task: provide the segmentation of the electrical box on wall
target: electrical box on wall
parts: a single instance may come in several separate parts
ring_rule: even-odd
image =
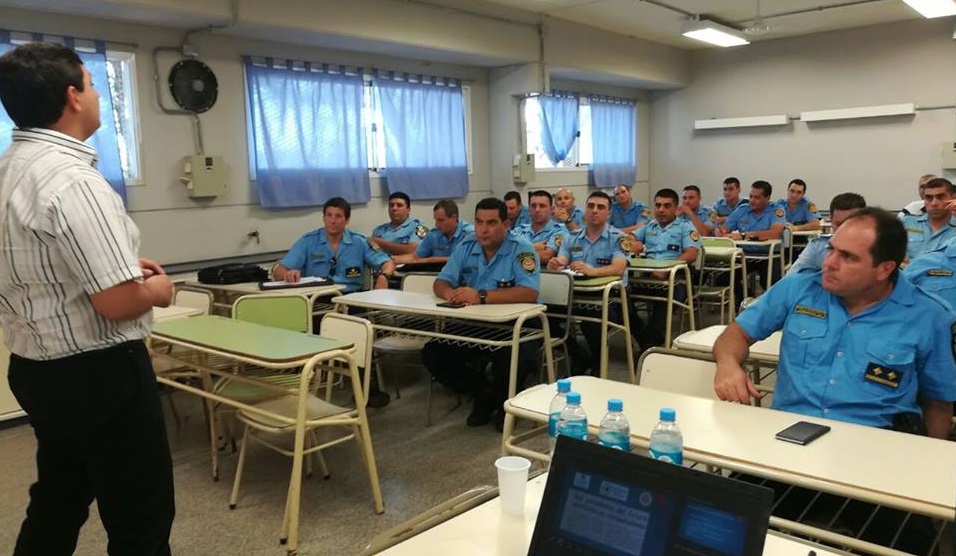
[[[189,197],[212,197],[221,195],[226,192],[226,172],[223,157],[219,156],[199,155],[184,156],[183,162],[183,176],[179,179],[185,184]]]
[[[947,170],[956,170],[956,143],[945,143],[942,149],[941,164],[941,168]]]
[[[535,167],[535,156],[532,154],[515,154],[513,164],[513,182],[517,185],[524,185],[533,184],[536,178]]]

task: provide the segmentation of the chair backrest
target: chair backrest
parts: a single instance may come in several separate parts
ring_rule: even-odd
[[[179,306],[197,309],[202,311],[202,314],[210,314],[213,302],[213,295],[209,290],[184,286],[178,286],[175,293],[173,304]]]
[[[710,354],[680,350],[654,348],[644,353],[639,362],[639,385],[652,389],[713,399],[718,399],[714,389],[714,377],[717,365]]]
[[[355,353],[353,357],[357,367],[368,369],[372,359],[372,349],[374,341],[374,331],[372,325],[367,319],[338,313],[325,313],[320,323],[320,336],[327,338],[350,342],[355,345]]]
[[[540,275],[539,293],[538,302],[547,305],[549,317],[561,320],[563,332],[560,336],[555,334],[555,329],[550,330],[552,341],[559,342],[566,340],[569,335],[573,301],[573,277],[566,272],[542,271]]]
[[[725,237],[701,237],[701,244],[705,249],[709,247],[711,248],[715,247],[732,248],[736,246],[736,245],[733,239]]]
[[[298,294],[255,294],[240,297],[233,303],[232,314],[234,319],[295,331],[308,333],[312,332],[312,307],[310,301],[305,296]]]
[[[402,290],[409,292],[433,294],[433,289],[437,274],[431,273],[409,273],[402,279]]]

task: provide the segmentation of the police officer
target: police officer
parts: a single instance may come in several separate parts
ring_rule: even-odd
[[[585,217],[586,227],[571,233],[562,242],[557,256],[551,259],[548,264],[548,269],[557,270],[567,268],[589,277],[613,276],[622,278],[626,284],[628,259],[632,245],[632,238],[609,225],[611,199],[605,192],[596,191],[591,193],[587,200]],[[602,346],[600,340],[600,325],[592,322],[582,322],[581,327],[591,354],[591,369],[593,373],[599,368]],[[620,321],[620,308],[615,305],[611,307],[613,318]],[[594,316],[594,313],[580,313],[584,316]],[[584,369],[577,369],[578,374]]]
[[[562,188],[557,191],[555,195],[555,206],[553,218],[558,222],[564,224],[569,231],[575,231],[580,229],[584,224],[584,212],[580,207],[575,204],[575,197],[569,188]]]
[[[648,259],[665,260],[678,260],[691,264],[696,260],[700,246],[700,236],[691,222],[677,219],[678,194],[672,189],[667,188],[657,191],[654,200],[654,212],[655,220],[634,232],[635,242],[631,252],[638,254],[644,252]],[[666,302],[652,302],[650,321],[645,328],[640,321],[636,317],[629,322],[638,333],[638,340],[642,350],[655,346],[663,345],[666,328]],[[674,296],[686,298],[686,285],[681,284]],[[663,280],[667,278],[668,272],[654,272],[652,277]],[[639,288],[638,293],[657,295],[660,292],[642,291]]]
[[[832,233],[818,236],[812,239],[787,271],[788,275],[806,271],[821,271],[824,258],[829,248],[829,243]],[[840,193],[830,201],[830,212],[832,228],[834,234],[846,219],[858,210],[866,207],[866,202],[863,196],[855,193]]]
[[[902,217],[906,215],[918,215],[926,212],[925,205],[923,198],[923,192],[927,183],[938,176],[931,174],[925,174],[918,179],[918,195],[919,199],[908,204],[901,210],[898,216]]]
[[[739,241],[743,240],[760,241],[775,239],[780,239],[786,222],[784,209],[772,207],[770,203],[773,188],[767,181],[759,180],[753,183],[748,203],[740,204],[719,228],[718,235]],[[765,283],[770,260],[760,261],[748,262],[748,270],[753,270],[759,275],[759,283]],[[744,245],[743,249],[746,254],[766,254],[768,247]],[[769,271],[779,278],[779,266],[775,264]],[[742,283],[737,286],[737,298],[742,300]]]
[[[956,239],[952,239],[938,250],[927,253],[913,259],[903,271],[903,275],[915,285],[920,287],[937,295],[949,303],[951,307],[956,308],[956,278],[953,273],[956,269]]]
[[[531,216],[531,222],[512,227],[512,234],[527,240],[532,244],[539,256],[542,265],[544,265],[554,257],[559,249],[564,237],[569,233],[564,225],[556,222],[552,218],[553,210],[551,194],[543,190],[538,190],[531,193],[529,204]]]
[[[712,206],[710,218],[715,224],[722,224],[737,207],[749,201],[740,197],[741,187],[739,179],[735,177],[727,177],[723,183],[723,197],[717,200]]]
[[[953,402],[956,398],[956,366],[952,349],[956,318],[946,305],[898,276],[898,268],[905,255],[905,229],[892,215],[870,206],[852,214],[834,235],[821,273],[801,273],[783,280],[737,317],[715,344],[714,353],[717,363],[715,390],[720,399],[749,403],[750,396],[760,396],[741,366],[749,345],[770,335],[774,330],[783,330],[780,361],[773,400],[773,408],[817,417],[834,419],[878,427],[891,427],[905,415],[921,416],[930,437],[945,438],[949,433]]]
[[[304,276],[326,277],[337,284],[346,285],[346,292],[358,291],[363,286],[363,269],[366,265],[379,271],[374,288],[387,288],[387,277],[394,273],[395,263],[363,234],[347,229],[351,213],[351,205],[342,197],[333,197],[323,205],[323,217],[324,227],[303,235],[280,261],[273,271],[274,279],[294,283]]]
[[[715,227],[714,222],[710,219],[711,209],[701,204],[702,197],[699,187],[695,185],[688,185],[682,191],[682,202],[678,208],[677,217],[680,220],[690,222],[702,237],[712,235]]]
[[[540,277],[538,258],[532,245],[526,240],[509,233],[506,207],[502,199],[486,198],[477,203],[475,216],[476,234],[466,238],[454,250],[435,282],[434,294],[448,301],[470,305],[510,303],[534,303],[538,297]],[[462,367],[488,356],[488,351],[477,346],[456,346],[433,340],[424,346],[422,354],[424,365],[439,382],[460,392],[474,395],[474,406],[465,423],[471,428],[488,423],[494,414],[498,414],[497,424],[503,423],[502,405],[508,394],[511,349],[503,348],[492,352],[492,380],[486,378],[483,365],[474,368]],[[535,347],[523,342],[520,348],[517,384],[522,385],[524,373],[534,367]]]
[[[419,219],[410,217],[410,197],[403,192],[394,192],[388,196],[388,210],[390,222],[384,223],[373,229],[371,241],[390,255],[399,255],[413,253],[429,230]]]
[[[443,199],[434,204],[433,213],[436,226],[427,233],[413,253],[394,258],[396,263],[445,262],[458,244],[475,232],[472,225],[463,219],[459,219],[459,207],[452,199]]]
[[[645,225],[649,222],[650,218],[649,210],[641,203],[634,200],[629,187],[621,183],[615,189],[615,194],[616,202],[612,203],[610,220],[612,226],[625,233],[631,233],[635,230]]]
[[[922,254],[938,249],[951,238],[956,236],[956,217],[951,214],[948,203],[956,197],[956,188],[949,180],[942,178],[935,178],[927,183],[923,190],[923,196],[926,212],[915,215],[903,215],[899,218],[903,223],[908,235],[907,252],[907,258],[911,260]]]
[[[795,231],[820,230],[820,216],[815,205],[805,195],[807,186],[805,181],[801,179],[793,179],[788,186],[788,198],[778,200],[775,204],[775,208],[782,208],[785,213],[785,218],[790,228]]]
[[[507,209],[508,219],[513,230],[518,226],[531,223],[530,213],[528,208],[523,206],[521,196],[517,191],[510,191],[504,195],[504,199]]]

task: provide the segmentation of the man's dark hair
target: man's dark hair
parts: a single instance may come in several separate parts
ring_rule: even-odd
[[[764,196],[769,197],[772,195],[772,185],[768,182],[764,180],[758,180],[752,183],[752,189],[760,189]]]
[[[875,222],[875,239],[870,251],[874,266],[886,261],[896,262],[896,268],[890,279],[896,280],[899,266],[906,256],[907,242],[907,233],[904,226],[896,215],[877,207],[870,206],[862,208],[850,216],[844,221],[844,225],[854,219],[869,218]]]
[[[739,189],[740,185],[740,180],[736,177],[731,176],[725,179],[723,182],[724,185],[735,184]]]
[[[934,189],[944,187],[946,188],[949,194],[956,194],[956,187],[953,183],[948,180],[944,178],[935,178],[926,183],[924,190],[929,189]]]
[[[695,192],[698,196],[702,195],[701,191],[699,187],[695,185],[688,185],[684,187],[682,191],[691,191]]]
[[[49,128],[61,118],[66,104],[66,91],[71,85],[79,92],[84,91],[83,62],[75,51],[64,46],[48,43],[29,43],[20,46],[0,57],[0,100],[9,116],[19,128]]]
[[[610,196],[606,193],[602,191],[594,191],[588,195],[587,200],[595,197],[603,199],[607,201],[609,208],[612,203]]]
[[[459,216],[459,208],[457,204],[454,200],[448,199],[444,199],[437,201],[433,208],[433,212],[435,210],[442,209],[446,216],[450,218]]]
[[[832,198],[830,205],[830,210],[831,214],[837,210],[852,210],[866,208],[866,203],[865,198],[861,195],[856,193],[849,192],[839,194]]]
[[[404,201],[406,205],[410,207],[411,202],[410,201],[410,197],[405,193],[400,191],[392,193],[388,196],[388,201],[396,199],[400,199]]]
[[[489,197],[481,200],[476,204],[475,215],[480,210],[497,210],[501,221],[505,221],[508,220],[507,213],[507,208],[505,203],[503,200],[493,197]]]
[[[669,199],[673,201],[675,205],[679,204],[679,197],[676,191],[670,188],[664,188],[657,191],[654,197],[655,199],[659,197]]]
[[[553,197],[551,193],[545,190],[536,190],[531,192],[529,196],[529,200],[534,197],[547,197],[549,205],[553,205]]]
[[[510,200],[517,201],[519,205],[522,204],[521,196],[518,192],[514,191],[510,191],[505,194],[503,198],[505,202]]]
[[[342,197],[334,197],[327,200],[323,206],[323,216],[329,208],[338,208],[342,210],[346,218],[349,219],[351,214],[351,204]]]
[[[789,189],[789,185],[793,185],[795,184],[803,187],[803,192],[806,193],[807,189],[807,185],[805,181],[802,179],[796,178],[791,180],[788,186]]]

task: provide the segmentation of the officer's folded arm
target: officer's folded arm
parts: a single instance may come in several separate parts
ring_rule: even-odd
[[[111,287],[91,295],[90,300],[96,312],[108,319],[115,321],[125,321],[138,318],[155,306],[164,307],[170,305],[173,294],[173,287],[172,282],[167,274],[156,274],[142,281],[130,280]]]

